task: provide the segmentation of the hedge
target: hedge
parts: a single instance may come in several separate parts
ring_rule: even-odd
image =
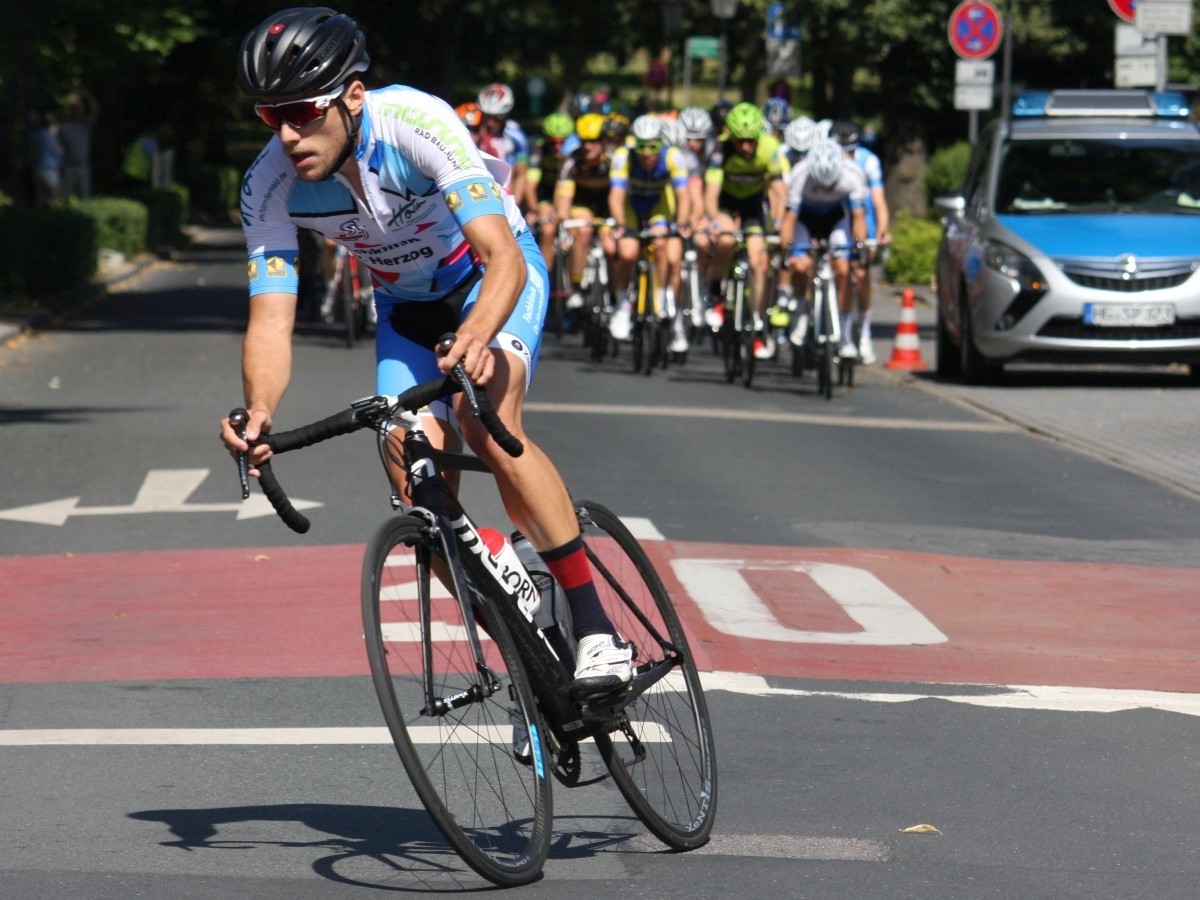
[[[961,141],[937,151],[930,157],[924,177],[924,183],[927,196],[931,201],[938,196],[958,194],[967,167],[971,151],[971,145],[965,141]]]
[[[937,250],[942,231],[940,224],[921,218],[900,216],[890,224],[892,242],[886,272],[889,281],[896,284],[928,284],[935,274]]]
[[[145,251],[146,247],[148,213],[145,205],[137,201],[114,197],[97,197],[90,200],[74,201],[74,207],[93,219],[96,223],[98,247],[115,250],[130,258]]]
[[[164,188],[146,188],[138,190],[132,197],[147,207],[146,246],[153,250],[165,245],[176,245],[184,242],[186,238],[182,229],[189,215],[190,195],[188,189],[180,184],[172,184]]]
[[[208,165],[198,168],[186,174],[183,179],[189,190],[192,205],[199,210],[225,220],[231,211],[238,207],[242,173],[236,166]]]
[[[78,209],[69,207],[24,209],[0,209],[0,296],[19,305],[26,299],[38,299],[85,284],[96,271],[98,250],[96,219]]]

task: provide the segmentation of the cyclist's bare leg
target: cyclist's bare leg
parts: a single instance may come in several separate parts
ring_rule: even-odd
[[[772,299],[766,296],[766,285],[770,260],[766,248],[765,240],[761,234],[747,235],[746,241],[748,260],[751,268],[752,280],[752,287],[755,300],[756,315],[761,319],[765,319],[767,309]]]
[[[622,296],[628,287],[631,279],[633,269],[636,263],[640,250],[640,244],[636,237],[623,237],[617,243],[617,258],[612,280],[614,292],[617,296]]]
[[[736,242],[735,237],[730,233],[739,227],[732,217],[722,212],[715,220],[717,232],[724,232],[718,235],[714,243],[710,271],[712,279],[716,282],[725,277],[729,270],[735,250]]]

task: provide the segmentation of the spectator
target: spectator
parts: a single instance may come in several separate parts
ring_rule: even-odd
[[[153,129],[141,134],[131,142],[126,151],[122,166],[122,173],[127,181],[127,187],[131,189],[151,186],[156,159],[159,150],[157,137]]]
[[[99,105],[89,90],[82,88],[70,98],[66,120],[60,125],[59,134],[63,147],[64,155],[61,190],[63,197],[75,196],[84,199],[92,197],[91,161],[90,153],[94,128],[99,112]]]
[[[63,162],[63,147],[59,134],[59,124],[55,115],[51,112],[46,112],[41,116],[39,125],[33,134],[32,145],[32,153],[35,178],[36,202],[38,206],[48,206],[57,205],[61,198],[61,174]]]

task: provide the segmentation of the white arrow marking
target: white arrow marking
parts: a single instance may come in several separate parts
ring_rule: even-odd
[[[99,516],[155,513],[236,512],[238,520],[262,517],[272,515],[275,511],[262,493],[253,493],[247,501],[224,503],[186,503],[188,497],[196,490],[209,474],[209,469],[175,469],[171,470],[150,470],[132,504],[124,506],[97,506],[79,507],[79,496],[0,511],[0,519],[38,524],[61,526],[72,516]],[[298,510],[315,508],[323,505],[317,501],[292,500],[294,507]]]

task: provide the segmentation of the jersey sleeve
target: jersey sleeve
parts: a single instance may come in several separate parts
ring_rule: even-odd
[[[444,100],[417,90],[388,91],[387,99],[377,107],[375,125],[384,131],[389,142],[404,149],[418,170],[438,188],[459,227],[480,216],[490,214],[506,216],[501,188],[484,162],[469,133],[452,108]]]
[[[629,189],[629,153],[628,148],[617,148],[613,156],[610,171],[610,186],[625,189]]]
[[[248,262],[247,269],[250,296],[268,293],[297,293],[299,285],[298,267],[299,247],[297,229],[287,213],[287,194],[294,177],[276,136],[267,146],[246,172],[242,184],[240,210],[247,247]]]
[[[687,161],[680,149],[676,147],[671,147],[667,149],[666,160],[666,165],[671,186],[678,190],[686,188],[689,176]]]

